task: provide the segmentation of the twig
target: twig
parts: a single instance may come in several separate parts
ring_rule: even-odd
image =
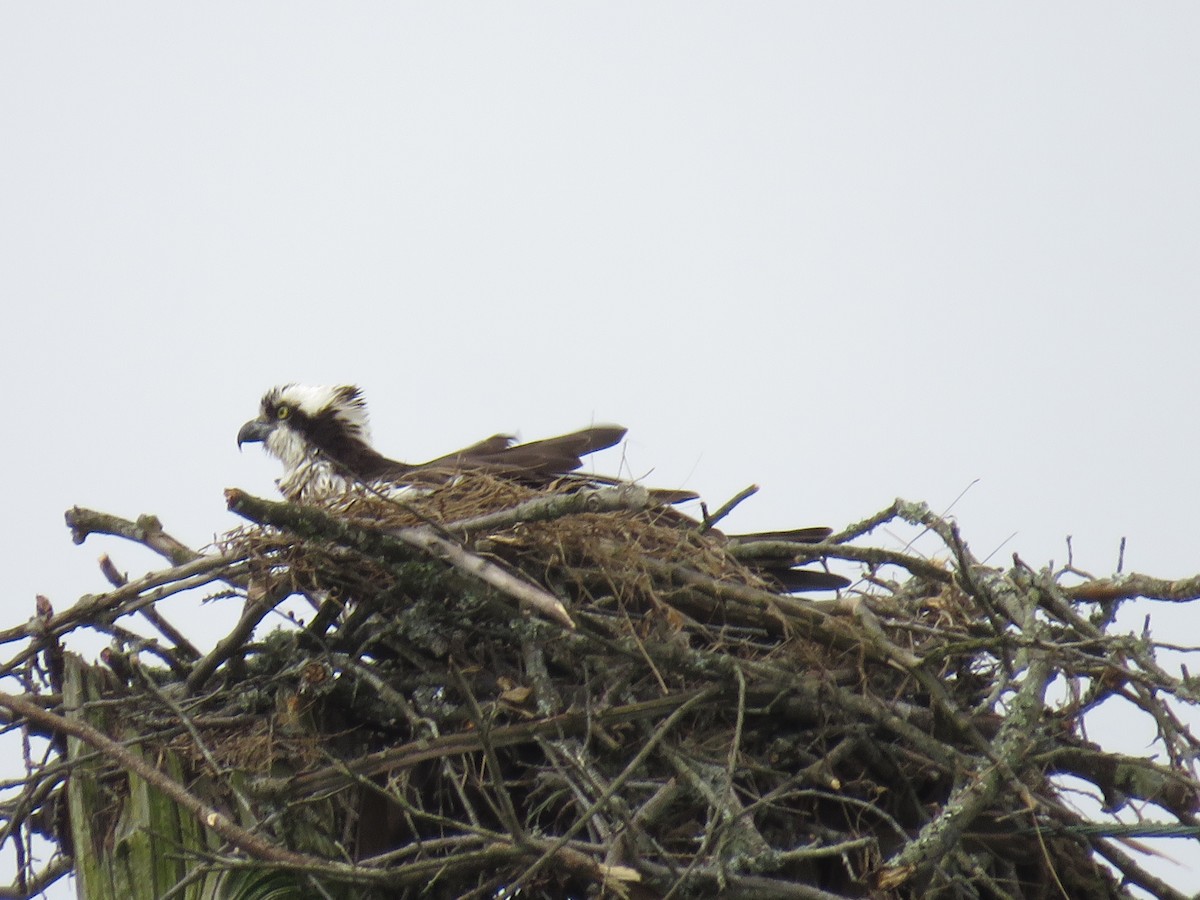
[[[74,860],[68,855],[59,855],[54,858],[39,872],[35,873],[32,878],[25,879],[24,884],[20,886],[14,885],[0,888],[0,900],[26,900],[44,892],[53,884],[66,875],[72,872],[74,868]]]
[[[499,812],[501,820],[509,831],[515,843],[520,844],[524,840],[525,830],[517,816],[513,802],[503,778],[503,771],[496,753],[496,748],[490,739],[491,723],[484,715],[469,685],[455,666],[450,671],[455,678],[459,691],[467,702],[470,708],[473,721],[478,730],[483,750],[488,766],[494,791],[499,801]]]
[[[139,604],[157,601],[158,596],[148,598],[141,595],[154,588],[172,585],[161,597],[226,576],[227,573],[216,573],[215,570],[230,566],[239,561],[237,556],[213,555],[198,558],[186,563],[152,573],[105,594],[83,596],[70,608],[54,616],[42,625],[32,629],[28,624],[0,630],[0,644],[44,633],[62,634],[96,616],[131,612]]]
[[[346,763],[344,767],[326,768],[287,779],[258,779],[255,791],[272,797],[286,790],[298,794],[316,794],[338,789],[345,784],[344,772],[368,776],[412,767],[424,761],[481,751],[483,747],[481,735],[475,730],[414,742],[374,753]],[[526,723],[493,727],[487,737],[495,748],[534,741],[540,736],[572,733],[595,724],[613,726],[673,713],[683,706],[716,696],[710,688],[674,694],[642,702],[613,707],[600,713],[573,711]]]
[[[200,658],[201,654],[185,636],[162,616],[154,606],[144,606],[139,611],[142,616],[177,648],[186,660],[194,660]],[[122,588],[129,582],[127,576],[119,571],[106,552],[99,557],[100,568],[113,587]]]
[[[290,593],[289,587],[273,587],[266,590],[261,597],[247,603],[238,622],[228,635],[219,641],[211,651],[196,663],[186,681],[186,688],[189,693],[195,693],[203,688],[219,666],[237,653],[253,633],[260,621],[282,600]]]
[[[570,629],[575,629],[575,624],[561,602],[549,592],[533,583],[435,533],[428,525],[393,532],[397,539],[432,556],[448,563],[460,571],[477,579],[513,598],[536,609],[547,617]]]
[[[910,882],[922,887],[939,861],[957,845],[963,834],[993,800],[1003,784],[1009,781],[1003,768],[1020,771],[1037,734],[1036,726],[1044,711],[1044,696],[1050,681],[1056,676],[1048,653],[1031,653],[1029,668],[996,738],[995,753],[1006,767],[995,766],[987,757],[977,765],[972,777],[952,794],[942,811],[913,839],[887,861],[877,876],[877,887],[889,891]],[[1024,624],[1028,632],[1036,632],[1035,610],[1029,609]]]
[[[106,534],[121,537],[140,544],[163,556],[176,566],[198,559],[202,555],[163,531],[161,523],[154,515],[142,515],[134,522],[113,515],[76,506],[66,511],[65,516],[66,523],[72,532],[73,540],[76,544],[82,544],[90,534]]]
[[[1137,885],[1159,900],[1196,900],[1176,890],[1160,878],[1149,872],[1109,840],[1095,839],[1091,845],[1129,881]]]
[[[1176,580],[1160,579],[1134,573],[1101,579],[1062,589],[1070,599],[1092,602],[1107,602],[1140,598],[1165,602],[1190,602],[1200,599],[1200,576]]]
[[[703,521],[698,530],[702,532],[710,530],[731,513],[741,503],[759,491],[760,487],[754,483],[745,488],[725,503],[714,513],[710,516],[705,507]]]
[[[519,874],[505,888],[501,896],[506,897],[518,896],[522,886],[547,864],[587,822],[595,812],[603,807],[690,709],[716,696],[717,692],[713,687],[698,693],[679,706],[659,725],[604,793],[586,810],[577,817],[575,823],[553,842],[536,861]]]

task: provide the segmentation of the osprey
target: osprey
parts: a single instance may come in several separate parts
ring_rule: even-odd
[[[445,456],[418,465],[386,458],[371,447],[366,406],[359,387],[348,385],[315,387],[289,383],[269,390],[262,399],[259,416],[243,425],[237,436],[239,447],[246,442],[259,442],[284,465],[284,475],[277,482],[282,493],[291,501],[318,503],[366,489],[388,493],[447,482],[464,471],[482,471],[536,484],[545,484],[582,466],[581,456],[615,445],[625,436],[626,428],[614,425],[601,425],[553,438],[518,445],[511,435],[496,435]]]
[[[359,387],[286,384],[269,390],[262,398],[259,417],[245,423],[238,432],[237,443],[259,442],[284,464],[284,475],[276,483],[288,500],[329,505],[365,493],[393,496],[450,482],[466,471],[485,472],[535,485],[546,485],[579,469],[585,455],[613,446],[623,438],[627,429],[616,425],[600,425],[552,438],[518,445],[510,435],[497,435],[420,465],[389,459],[371,447],[365,403]],[[846,579],[830,573],[799,568],[811,557],[802,547],[825,540],[831,533],[830,528],[816,527],[785,531],[721,537],[738,550],[738,558],[784,592],[837,589],[850,584]],[[696,498],[691,491],[653,490],[654,499],[665,505]],[[672,510],[679,527],[690,530],[701,527],[701,523]],[[617,484],[612,478],[588,475],[588,483]]]

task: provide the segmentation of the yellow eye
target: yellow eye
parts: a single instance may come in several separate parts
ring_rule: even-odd
[[[291,408],[285,405],[279,405],[276,410],[276,418],[279,420],[287,419],[291,413]]]

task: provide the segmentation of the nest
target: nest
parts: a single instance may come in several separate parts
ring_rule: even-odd
[[[78,540],[98,531],[131,537],[173,558],[175,568],[40,619],[38,656],[23,655],[32,696],[41,677],[57,699],[3,703],[26,729],[47,735],[69,766],[33,765],[10,826],[50,835],[67,861],[84,840],[102,855],[123,846],[139,784],[167,799],[199,837],[179,825],[171,877],[228,896],[267,884],[305,896],[752,897],[1123,897],[1130,882],[1159,897],[1177,895],[1146,869],[1133,841],[1154,831],[1122,825],[1112,814],[1131,805],[1194,840],[1200,789],[1193,764],[1198,744],[1177,717],[1177,704],[1196,702],[1195,685],[1162,670],[1150,638],[1108,634],[1117,606],[1128,598],[1200,596],[1200,584],[1125,578],[1066,580],[1067,573],[985,567],[973,559],[951,523],[902,501],[835,536],[822,529],[736,537],[690,519],[637,486],[563,483],[537,490],[484,475],[395,502],[365,494],[328,511],[229,494],[230,507],[252,521],[206,555],[190,553],[148,519],[132,523],[77,508],[68,517]],[[164,587],[224,581],[247,599],[238,627],[205,654],[178,639],[135,640],[116,618],[165,606]],[[1160,760],[1121,755],[1086,739],[1086,713],[1109,701],[1126,701],[1157,728]],[[894,520],[931,530],[945,545],[945,564],[869,545],[871,531]],[[85,624],[121,639],[103,670],[62,655],[56,638]],[[838,585],[819,563],[827,559],[856,566],[861,580],[832,599],[797,596],[792,587]],[[294,593],[313,607],[289,628],[253,634],[266,612]],[[91,785],[89,821],[51,813],[50,797]],[[1085,813],[1063,786],[1066,775],[1087,786],[1099,801]],[[137,736],[138,754],[108,744]]]

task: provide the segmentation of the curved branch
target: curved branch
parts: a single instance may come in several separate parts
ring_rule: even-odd
[[[71,530],[74,543],[82,544],[90,534],[105,534],[121,537],[140,544],[163,556],[176,566],[198,559],[202,554],[188,547],[164,531],[159,519],[152,515],[142,515],[135,522],[113,515],[77,506],[66,511],[64,515],[66,523]]]

